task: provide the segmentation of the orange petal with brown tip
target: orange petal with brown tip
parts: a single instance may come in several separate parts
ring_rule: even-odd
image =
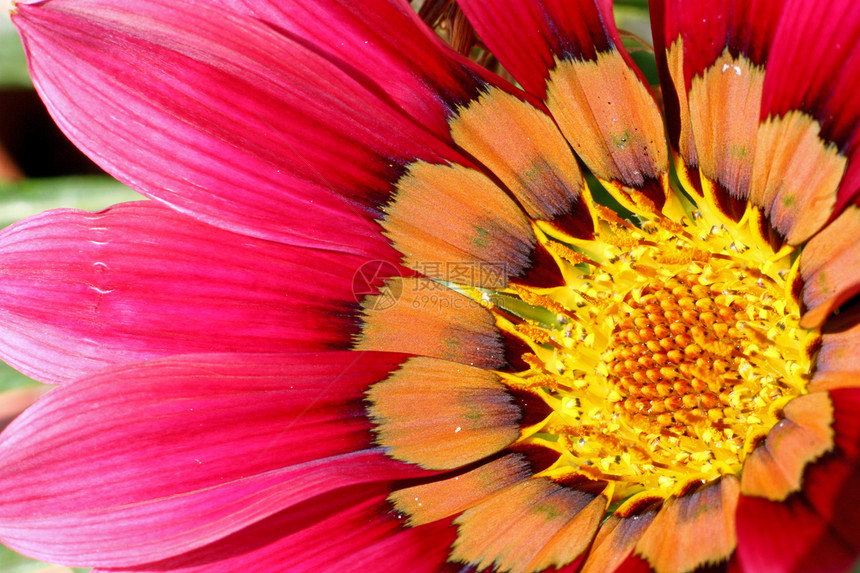
[[[820,136],[821,127],[819,122],[806,113],[795,110],[777,118],[771,117],[761,123],[758,129],[750,198],[754,203],[763,206],[773,225],[786,239],[789,244],[798,244],[808,239],[830,218],[837,198],[837,191],[848,159],[840,154],[836,144],[825,142]]]
[[[530,104],[498,88],[489,88],[476,99],[457,109],[456,114],[449,122],[453,140],[493,172],[512,193],[529,216],[535,219],[551,220],[571,210],[573,204],[578,201],[584,184],[582,173],[570,148],[553,121],[547,114]]]
[[[668,73],[674,84],[674,92],[677,96],[680,111],[674,120],[677,124],[678,140],[676,144],[684,165],[688,170],[698,172],[698,160],[689,112],[688,92],[685,84],[683,39],[679,37],[666,49],[666,64]]]
[[[551,567],[558,568],[570,563],[575,559],[583,555],[590,544],[604,516],[608,502],[604,496],[596,496],[585,508],[580,511],[551,538],[539,552],[528,566],[528,570],[543,571]]]
[[[828,322],[821,338],[821,344],[816,360],[816,369],[808,388],[811,391],[824,391],[842,387],[853,387],[860,386],[860,309],[854,310],[842,313]]]
[[[761,497],[776,501],[782,501],[791,493],[800,490],[803,473],[806,466],[833,448],[833,406],[828,394],[822,391],[798,397],[787,404],[783,411],[785,417],[771,429],[764,443],[758,446],[745,460],[740,488],[744,495]]]
[[[802,252],[800,262],[800,272],[804,282],[802,293],[803,302],[809,310],[803,315],[800,325],[805,328],[814,328],[820,326],[834,310],[860,292],[860,275],[857,271],[860,266],[860,206],[853,205],[809,241]]]
[[[612,50],[597,54],[594,60],[556,60],[556,67],[550,72],[546,100],[547,106],[573,148],[597,177],[605,181],[613,181],[634,189],[646,191],[646,196],[660,208],[665,200],[661,190],[656,192],[654,182],[659,182],[668,170],[668,152],[664,134],[662,117],[651,94],[619,52]]]
[[[409,515],[408,524],[414,526],[432,522],[462,512],[498,492],[514,484],[530,477],[533,473],[531,466],[525,456],[519,453],[511,453],[456,476],[394,491],[388,498],[397,510]]]
[[[648,561],[657,573],[688,573],[703,565],[720,563],[728,559],[736,547],[735,513],[739,495],[739,483],[736,477],[727,474],[718,481],[707,485],[692,494],[669,499],[636,545],[636,553]]]
[[[744,199],[749,195],[761,99],[764,71],[743,56],[733,57],[727,49],[713,64],[692,79],[688,95],[690,118],[699,166],[702,173],[706,178],[721,185],[735,198]]]
[[[463,562],[480,569],[491,567],[500,572],[521,573],[532,573],[553,565],[560,567],[577,559],[589,546],[606,506],[606,499],[602,496],[573,489],[546,478],[535,478],[521,482],[468,510],[455,520],[459,527],[457,540],[452,551],[452,560]]]
[[[430,469],[454,469],[494,454],[518,438],[520,411],[496,374],[489,371],[435,359],[418,357],[409,359],[388,378],[371,386],[367,393],[369,403],[368,412],[375,425],[376,441],[385,448],[391,457]]]
[[[816,372],[808,387],[810,391],[820,392],[844,388],[853,388],[860,387],[860,370],[855,370],[851,371],[842,371]]]
[[[630,554],[641,537],[657,515],[657,509],[651,509],[642,513],[628,514],[617,512],[609,517],[601,526],[593,543],[581,573],[603,573],[615,570]]]
[[[381,224],[397,250],[404,254],[403,264],[433,279],[455,282],[471,287],[502,288],[507,285],[499,280],[499,274],[509,277],[520,276],[531,264],[531,256],[536,240],[528,219],[519,207],[494,183],[485,175],[477,170],[458,165],[446,165],[415,162],[397,183],[393,201],[385,208],[386,214]],[[467,278],[457,280],[449,275],[453,265],[468,271]]]
[[[444,359],[482,368],[502,368],[505,364],[503,343],[491,314],[472,299],[422,277],[390,279],[379,295],[368,296],[363,302],[362,331],[355,342],[355,350],[390,351]]]

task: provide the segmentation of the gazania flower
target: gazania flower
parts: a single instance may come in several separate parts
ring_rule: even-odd
[[[108,571],[659,571],[838,571],[850,568],[859,550],[860,278],[859,134],[860,12],[851,1],[656,1],[651,10],[661,88],[653,91],[624,48],[608,1],[460,0],[460,23],[497,58],[521,89],[443,46],[406,3],[393,0],[188,1],[49,0],[17,5],[13,16],[29,53],[32,76],[51,113],[73,141],[117,178],[152,199],[93,214],[60,209],[24,221],[0,233],[0,349],[5,360],[42,381],[59,384],[7,429],[0,445],[0,536],[9,546],[38,558]]]

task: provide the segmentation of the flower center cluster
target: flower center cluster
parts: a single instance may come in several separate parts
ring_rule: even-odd
[[[518,288],[516,294],[498,293],[488,296],[501,327],[519,335],[532,349],[522,357],[532,368],[514,375],[502,374],[507,385],[540,395],[553,411],[548,418],[522,431],[521,441],[556,450],[559,458],[545,473],[555,479],[575,475],[612,482],[618,501],[639,493],[669,496],[695,481],[708,481],[740,472],[744,458],[779,420],[785,403],[805,392],[817,334],[799,328],[799,306],[791,294],[792,254],[789,248],[777,254],[749,231],[729,230],[694,211],[681,225],[659,215],[637,217],[635,224],[609,216],[601,220],[593,240],[559,239],[543,234],[546,247],[556,255],[567,284],[551,289]]]
[[[750,321],[747,309],[749,296],[721,292],[717,285],[701,285],[697,274],[681,273],[659,286],[649,285],[625,301],[630,310],[615,324],[609,348],[604,358],[608,372],[607,378],[620,397],[615,406],[637,426],[659,432],[666,431],[676,436],[692,435],[694,425],[705,423],[716,425],[737,415],[731,407],[733,394],[744,383],[739,371],[748,362],[744,357],[745,336],[742,330]]]

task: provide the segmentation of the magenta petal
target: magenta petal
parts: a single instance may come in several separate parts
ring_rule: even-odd
[[[421,476],[430,474],[386,457],[382,450],[374,447],[363,404],[363,390],[395,368],[402,358],[394,355],[348,352],[293,355],[203,355],[165,359],[112,370],[51,391],[8,427],[0,441],[0,539],[12,548],[48,561],[111,567],[126,566],[160,560],[203,546],[300,502],[332,490],[356,484]]]
[[[430,573],[461,570],[461,565],[445,564],[457,531],[448,520],[409,529],[402,528],[403,519],[394,514],[385,499],[390,484],[372,484],[343,489],[321,496],[264,520],[213,544],[174,558],[134,569],[140,572],[170,571],[177,573],[225,573],[255,571],[270,573],[307,573],[321,571],[364,571]]]
[[[133,188],[203,220],[256,237],[327,248],[350,249],[371,255],[385,243],[371,219],[380,215],[376,207],[388,200],[391,184],[416,157],[435,162],[460,159],[458,155],[419,126],[375,87],[357,80],[341,69],[348,64],[333,62],[302,41],[265,23],[218,6],[192,1],[152,0],[143,3],[132,0],[54,0],[17,6],[14,19],[24,39],[34,81],[54,118],[70,138],[109,172]]]
[[[0,231],[0,357],[34,377],[49,382],[62,382],[109,366],[173,354],[205,352],[279,352],[304,348],[349,347],[354,326],[353,278],[366,260],[355,256],[286,246],[245,237],[214,228],[151,202],[123,204],[98,214],[68,210],[50,211]]]
[[[358,79],[368,80],[377,85],[410,115],[439,135],[448,138],[449,130],[448,120],[455,105],[472,99],[483,84],[479,76],[490,76],[487,71],[459,58],[443,44],[435,33],[422,23],[415,11],[404,2],[396,0],[301,0],[288,3],[268,0],[230,0],[231,9],[251,14],[307,41],[331,55],[330,61],[339,62],[345,71]]]

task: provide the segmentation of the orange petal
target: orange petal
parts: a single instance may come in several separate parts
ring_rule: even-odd
[[[804,303],[809,310],[802,316],[801,323],[802,328],[814,328],[820,326],[831,312],[860,292],[860,275],[856,272],[860,265],[860,206],[853,205],[809,241],[802,252],[800,262],[800,273],[804,280],[802,295]]]
[[[688,573],[703,565],[720,563],[728,559],[736,547],[735,513],[739,495],[739,484],[736,477],[727,474],[717,482],[709,484],[692,494],[669,499],[636,545],[636,553],[644,558],[659,573]]]
[[[388,454],[396,459],[418,464],[429,469],[450,469],[460,467],[493,454],[518,439],[520,411],[496,375],[489,371],[430,358],[411,358],[387,379],[373,385],[367,392],[370,416],[376,425],[377,442],[387,449]]]
[[[619,509],[602,524],[598,532],[581,573],[603,573],[615,570],[630,555],[640,538],[652,522],[657,514],[658,508],[649,508],[639,512],[634,506],[633,511]]]
[[[701,74],[692,78],[688,95],[690,119],[701,174],[710,181],[718,184],[736,199],[744,199],[749,195],[764,74],[764,70],[743,56],[733,57],[727,49],[718,59]]]
[[[503,344],[490,313],[473,300],[425,278],[395,278],[388,281],[380,294],[367,297],[364,302],[362,331],[355,344],[355,350],[387,351],[406,353],[449,360],[483,368],[500,368],[505,365]]]
[[[745,460],[740,490],[744,495],[763,497],[775,501],[785,500],[788,495],[801,489],[801,480],[806,466],[833,448],[833,407],[827,392],[816,392],[799,397],[788,403],[783,411],[785,417],[771,429],[764,443],[758,446]]]
[[[773,225],[791,244],[800,244],[821,228],[831,215],[837,198],[837,190],[847,162],[835,144],[823,141],[820,136],[821,125],[808,114],[795,110],[777,118],[768,118],[758,128],[751,195],[750,199],[757,204],[763,206]]]
[[[584,183],[581,171],[569,146],[550,117],[530,104],[500,89],[491,87],[476,99],[457,109],[455,117],[449,121],[453,140],[491,170],[509,188],[531,218],[550,220],[570,210],[573,203],[579,199]]]
[[[454,265],[468,271],[465,286],[492,288],[503,288],[506,282],[499,282],[499,274],[509,277],[520,276],[531,264],[531,254],[536,241],[529,221],[517,205],[486,176],[477,170],[457,165],[431,164],[419,161],[409,166],[408,172],[397,182],[396,192],[382,223],[395,248],[404,254],[404,264],[434,279],[457,282],[450,274]]]
[[[751,4],[742,0],[721,0],[715,3],[692,2],[681,0],[656,0],[650,3],[658,68],[660,72],[670,140],[681,156],[676,162],[679,178],[691,192],[708,194],[709,199],[727,218],[738,220],[746,210],[745,200],[750,190],[750,178],[763,89],[763,71],[781,7],[775,2],[758,2]],[[699,166],[704,181],[699,179]]]
[[[684,66],[684,57],[683,40],[679,37],[667,50],[666,55],[668,71],[675,87],[675,92],[678,98],[680,111],[678,119],[679,139],[677,145],[685,166],[690,172],[695,168],[697,173],[699,164],[696,152],[695,140],[690,120],[688,95],[685,83]]]
[[[606,506],[606,500],[603,496],[579,491],[544,478],[535,478],[521,482],[468,510],[454,521],[459,525],[458,536],[452,552],[452,560],[468,563],[480,570],[492,566],[499,572],[528,573],[537,571],[553,565],[560,567],[573,561],[587,549],[598,526]]]
[[[432,522],[462,512],[496,493],[514,484],[530,477],[533,473],[532,468],[525,456],[519,453],[511,453],[457,476],[394,491],[388,498],[397,510],[409,515],[408,524],[414,526]]]
[[[643,191],[659,207],[663,205],[662,180],[668,169],[668,152],[665,141],[662,117],[652,96],[618,51],[599,52],[594,60],[556,60],[556,66],[550,73],[546,102],[564,135],[592,172],[600,179]],[[635,207],[630,199],[620,195],[619,200]]]
[[[860,311],[853,311],[839,314],[839,319],[846,318],[845,324],[837,325],[841,320],[834,319],[828,322],[826,331],[822,335],[820,348],[816,360],[816,369],[808,390],[813,391],[823,391],[843,387],[853,387],[860,386],[860,321]]]
[[[853,388],[860,387],[860,370],[853,370],[851,371],[841,371],[817,372],[808,386],[808,390],[816,392],[828,391],[840,388]]]

